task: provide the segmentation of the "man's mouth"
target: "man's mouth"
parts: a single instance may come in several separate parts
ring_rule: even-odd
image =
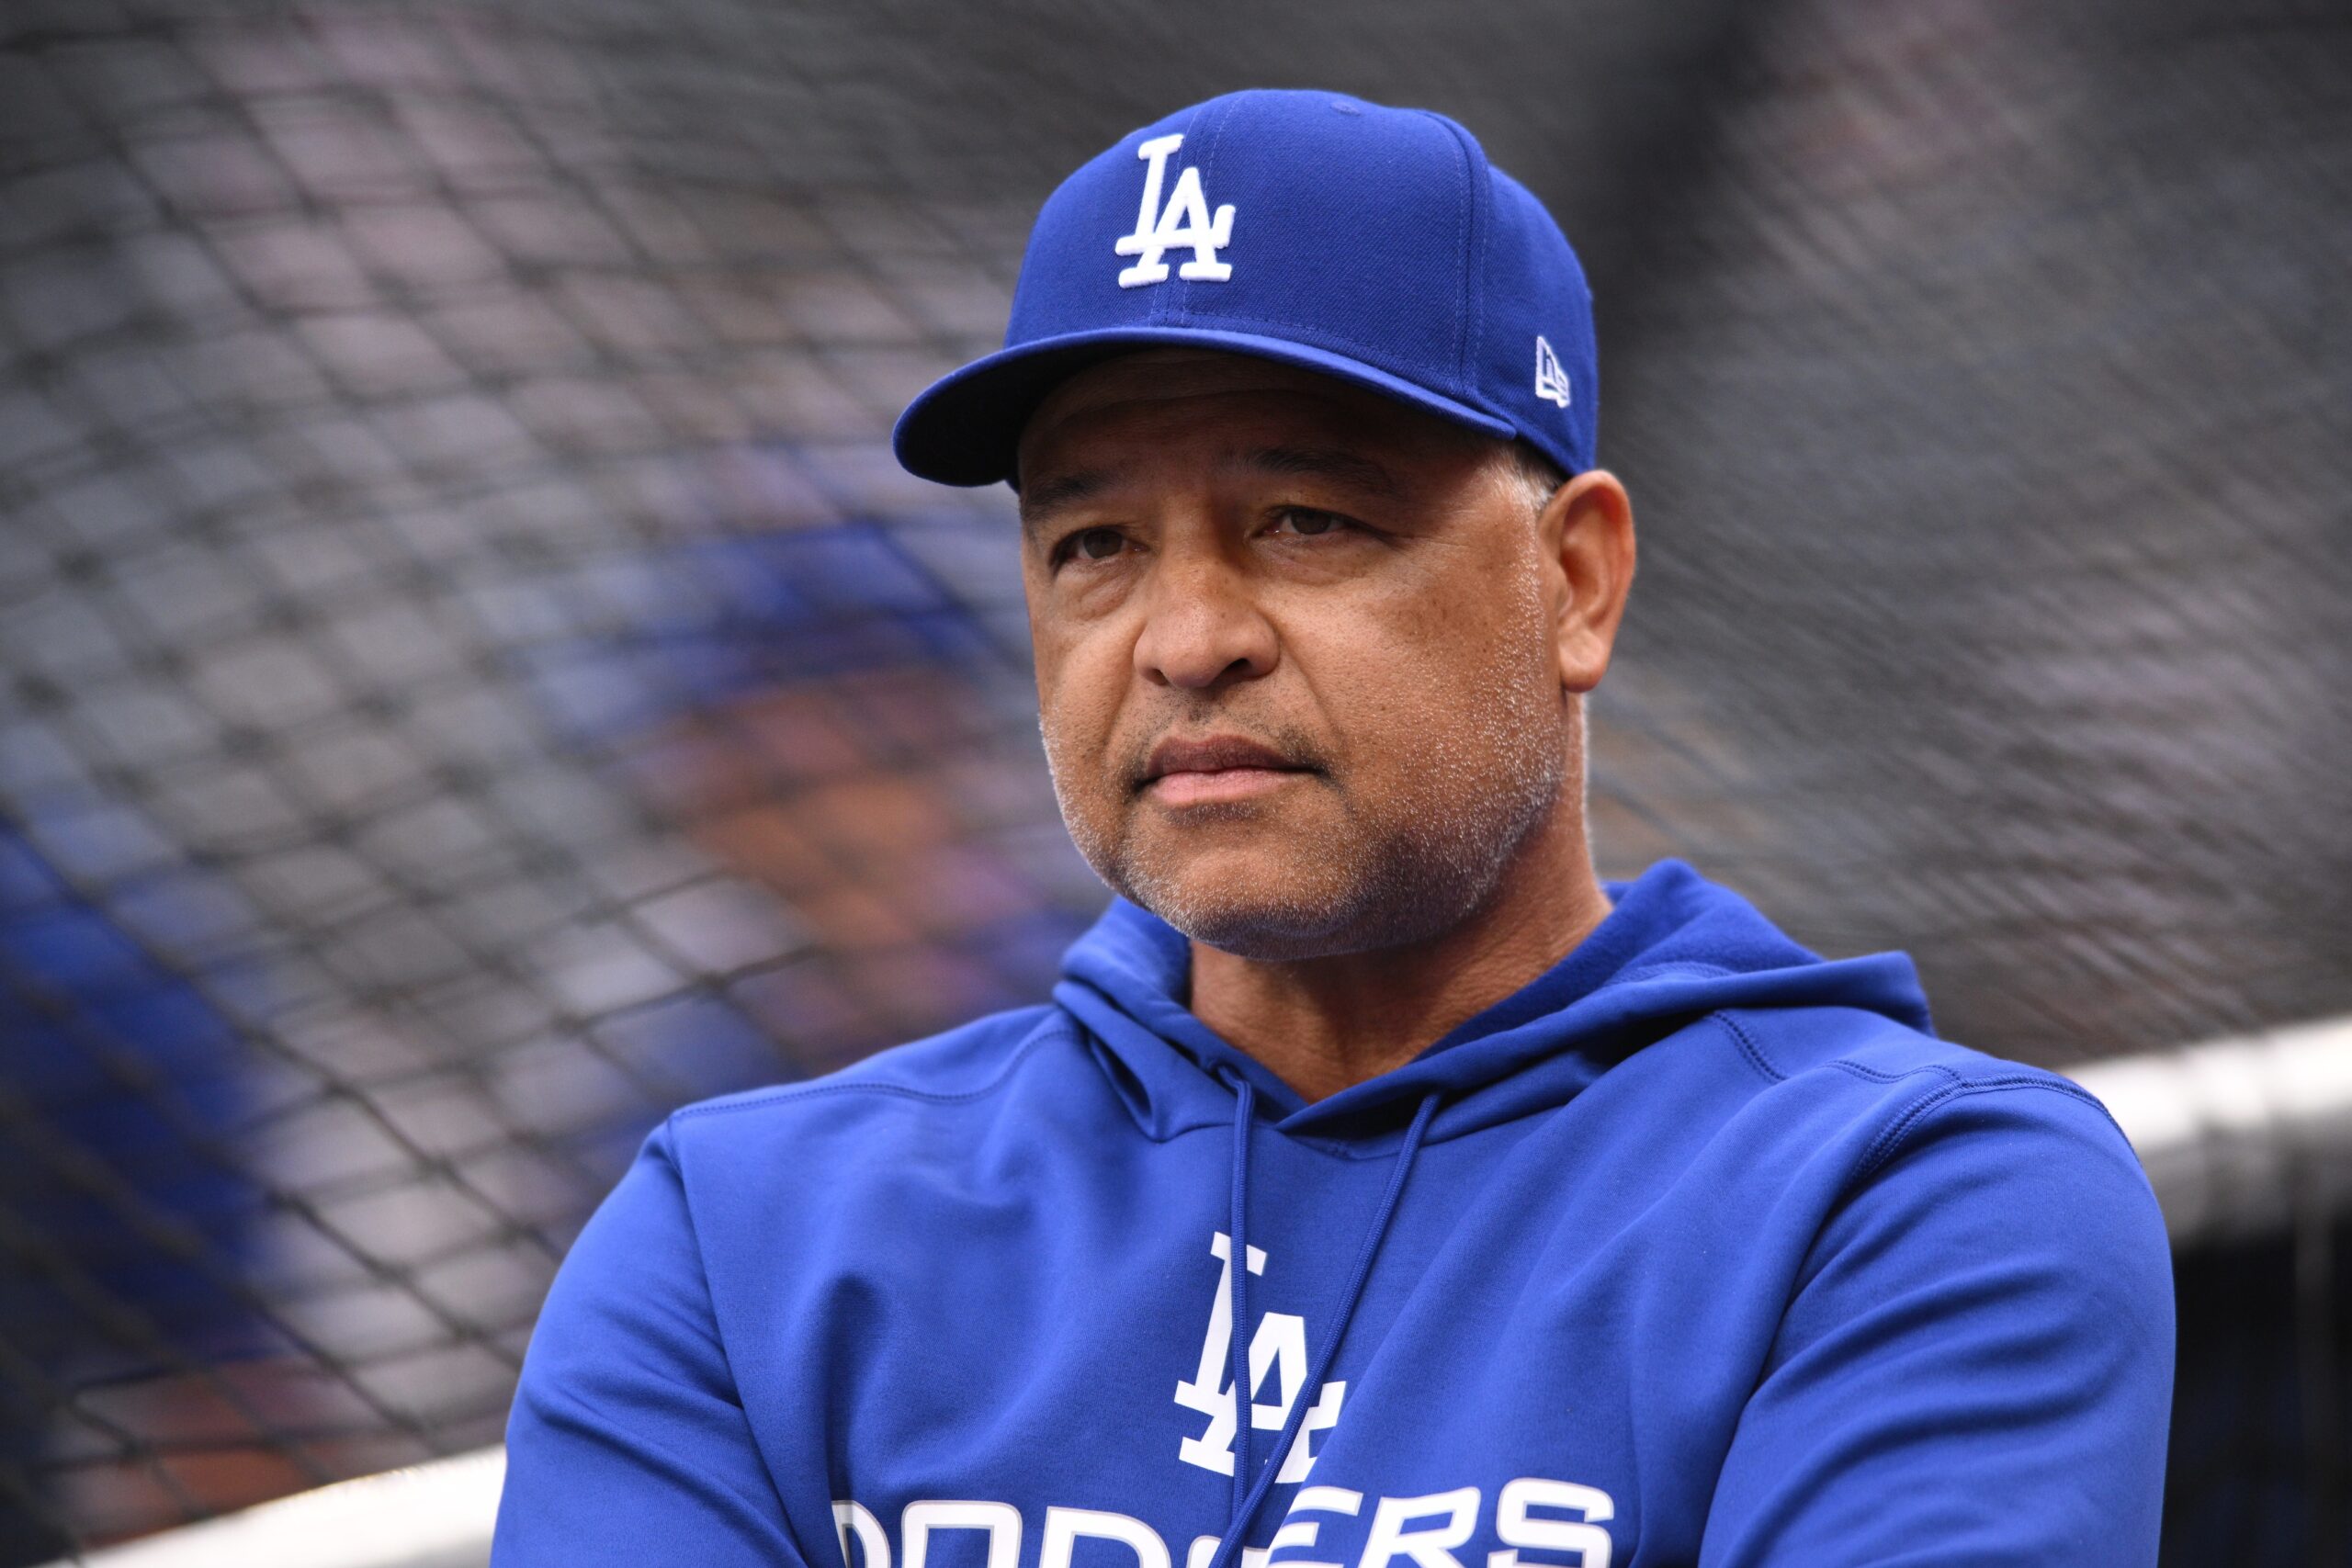
[[[1271,747],[1240,736],[1213,736],[1193,739],[1163,739],[1151,752],[1137,791],[1167,807],[1179,807],[1250,798],[1274,791],[1315,769],[1288,758]]]

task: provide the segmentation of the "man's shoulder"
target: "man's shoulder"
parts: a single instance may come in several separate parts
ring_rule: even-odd
[[[1975,1139],[1997,1136],[2041,1145],[2064,1144],[2101,1162],[2126,1165],[2137,1179],[2137,1165],[2125,1137],[2095,1094],[2058,1072],[1961,1043],[1861,1009],[1726,1009],[1714,1015],[1747,1062],[1749,1107],[1809,1148],[1837,1127],[1839,1140],[1855,1140],[1861,1155],[1856,1175],[1867,1175],[1907,1145],[1966,1125]]]
[[[1725,1097],[1678,1143],[1661,1137],[1662,1182],[1680,1190],[1685,1212],[1755,1258],[1776,1258],[1786,1273],[1760,1297],[1783,1305],[1838,1292],[1841,1280],[1860,1281],[1846,1305],[1995,1272],[2030,1274],[2054,1312],[2109,1312],[2124,1280],[2161,1315],[2170,1259],[2162,1213],[2130,1143],[2095,1095],[2058,1073],[1958,1043],[1886,1016],[1839,1007],[1723,1009],[1709,1020],[1722,1033],[1693,1031],[1694,1056],[1727,1036],[1746,1064],[1725,1072],[1720,1050],[1712,1079]],[[1792,1340],[1795,1346],[1822,1325],[1799,1311]]]
[[[1786,1008],[1724,1008],[1714,1016],[1735,1037],[1750,1067],[1769,1085],[1796,1083],[1827,1091],[1860,1085],[1861,1098],[1905,1100],[1922,1090],[1952,1089],[1974,1091],[2013,1087],[2048,1089],[2096,1104],[2090,1093],[2059,1073],[1964,1044],[1864,1009],[1831,1006]]]

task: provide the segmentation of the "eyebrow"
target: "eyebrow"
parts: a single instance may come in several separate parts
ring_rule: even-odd
[[[1018,507],[1024,536],[1034,536],[1050,513],[1090,498],[1110,488],[1119,476],[1116,470],[1097,468],[1056,476],[1021,490]]]
[[[1274,446],[1234,453],[1222,459],[1219,466],[1287,477],[1324,479],[1353,490],[1394,500],[1402,498],[1403,488],[1391,470],[1371,457],[1333,446]],[[1114,486],[1121,476],[1119,470],[1102,468],[1080,470],[1054,477],[1023,490],[1018,505],[1024,534],[1033,536],[1054,512],[1092,498]]]

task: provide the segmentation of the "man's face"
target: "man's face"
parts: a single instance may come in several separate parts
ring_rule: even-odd
[[[1333,378],[1241,355],[1155,349],[1091,367],[1057,389],[1027,424],[1020,448],[1024,570],[1047,757],[1062,813],[1078,847],[1107,884],[1200,942],[1248,958],[1295,959],[1375,949],[1432,937],[1473,913],[1493,890],[1513,852],[1561,801],[1574,713],[1555,653],[1536,500],[1505,445]]]

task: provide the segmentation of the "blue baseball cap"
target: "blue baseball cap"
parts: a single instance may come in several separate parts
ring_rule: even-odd
[[[1589,288],[1577,259],[1552,217],[1526,189],[1489,163],[1467,130],[1436,112],[1392,108],[1327,92],[1251,90],[1212,98],[1134,132],[1071,175],[1045,203],[1027,243],[1002,349],[954,371],[915,398],[896,424],[893,450],[910,472],[946,484],[978,486],[1012,478],[1017,440],[1031,414],[1057,384],[1085,366],[1141,346],[1194,346],[1251,355],[1329,374],[1503,439],[1522,437],[1573,475],[1594,466],[1598,376]]]

